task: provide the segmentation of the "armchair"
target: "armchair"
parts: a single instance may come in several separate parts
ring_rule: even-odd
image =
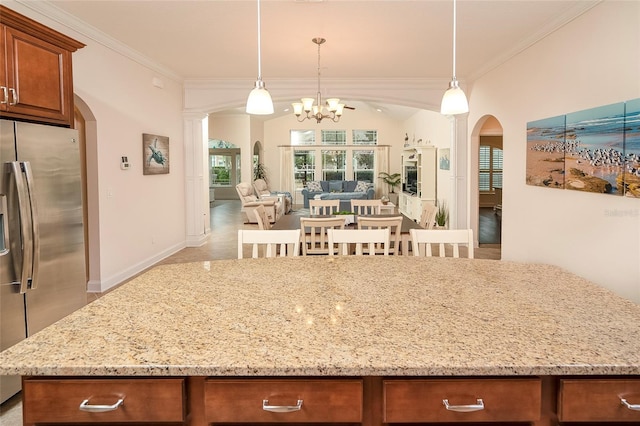
[[[275,196],[283,196],[285,204],[284,209],[284,214],[288,214],[292,208],[292,197],[289,192],[279,191],[271,191],[268,186],[264,179],[257,179],[253,181],[253,186],[255,190],[255,194],[261,199],[264,197]]]
[[[244,223],[257,223],[257,218],[253,210],[259,205],[263,205],[267,213],[270,222],[273,223],[277,221],[283,213],[284,205],[279,201],[278,197],[265,197],[258,199],[254,193],[254,189],[250,183],[246,182],[242,182],[236,185],[236,190],[242,204],[241,212],[244,218]]]

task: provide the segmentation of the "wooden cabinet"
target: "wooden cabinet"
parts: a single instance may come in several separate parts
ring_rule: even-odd
[[[232,379],[228,380],[212,379],[205,382],[205,416],[207,422],[228,423],[232,422],[277,423],[358,423],[362,422],[363,404],[363,390],[362,379]]]
[[[85,45],[64,35],[52,30],[5,7],[0,6],[0,117],[60,125],[71,127],[73,122],[73,100],[72,53]]]
[[[511,378],[489,379],[481,378],[477,379],[433,379],[385,380],[383,384],[384,423],[404,423],[427,422],[435,423],[448,422],[523,422],[539,420],[541,413],[541,380],[537,378]]]
[[[184,378],[107,378],[103,379],[81,378],[26,378],[23,383],[24,424],[28,425],[57,423],[68,424],[79,423],[132,422],[183,422],[186,417],[186,395]]]
[[[560,379],[558,402],[558,418],[564,422],[592,422],[596,423],[607,422],[626,422],[640,425],[640,379],[601,379],[580,378],[576,379]]]
[[[436,205],[437,201],[437,148],[434,146],[419,146],[404,149],[402,155],[402,191],[399,196],[399,209],[401,213],[415,220],[419,220],[422,210],[422,206],[426,203]]]

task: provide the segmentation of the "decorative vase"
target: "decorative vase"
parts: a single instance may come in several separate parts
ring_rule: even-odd
[[[381,198],[381,201],[383,205],[387,205],[388,204],[390,200],[388,196],[387,195],[383,195]]]

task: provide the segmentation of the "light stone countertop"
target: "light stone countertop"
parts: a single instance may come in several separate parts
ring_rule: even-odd
[[[0,353],[0,374],[40,375],[195,376],[374,376],[547,375],[640,375],[640,306],[554,266],[483,260],[399,257],[321,257],[227,260],[158,266],[26,340]]]

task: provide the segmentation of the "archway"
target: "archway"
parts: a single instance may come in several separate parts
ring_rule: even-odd
[[[473,128],[471,135],[471,174],[470,178],[471,190],[471,222],[479,247],[501,250],[502,220],[502,205],[503,187],[502,183],[503,169],[503,131],[500,122],[493,115],[487,115],[480,118]]]
[[[85,249],[86,253],[88,282],[87,288],[88,292],[101,292],[100,261],[100,234],[99,211],[99,194],[98,175],[97,120],[90,108],[79,95],[74,95],[75,115],[75,126],[79,133],[83,155],[83,204],[85,227]]]

